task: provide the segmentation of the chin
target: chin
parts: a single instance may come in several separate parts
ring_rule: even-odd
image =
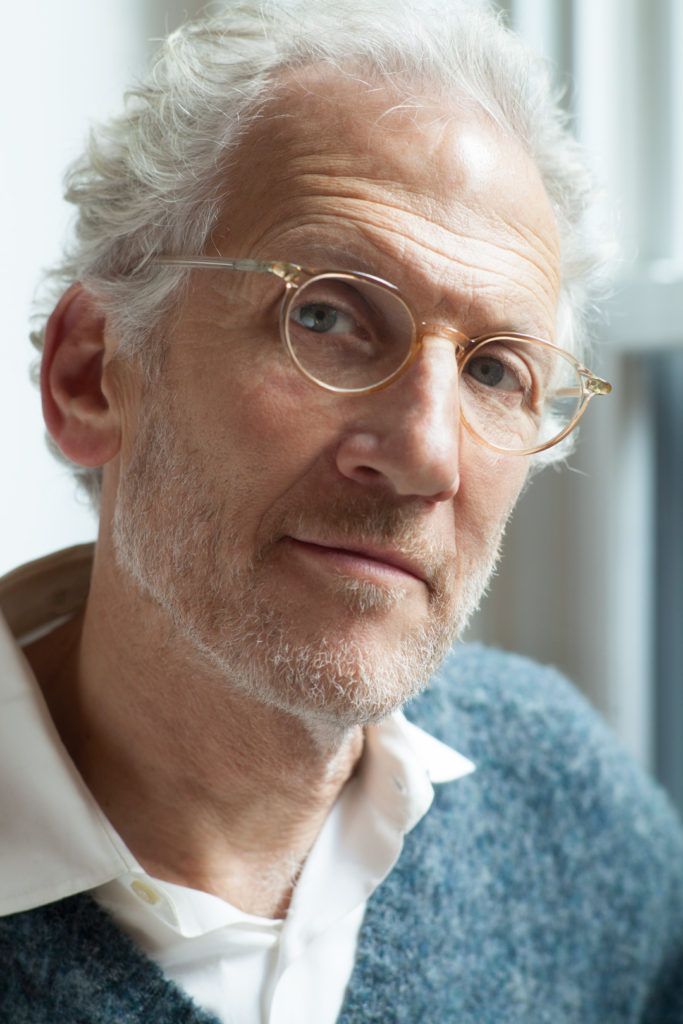
[[[406,635],[391,639],[376,606],[358,630],[348,623],[315,637],[298,638],[290,622],[284,622],[272,606],[265,608],[242,609],[239,616],[230,615],[219,631],[212,629],[210,634],[192,631],[198,654],[209,660],[223,691],[295,717],[312,731],[346,730],[382,720],[423,690],[464,626],[462,617],[433,620],[413,629]]]

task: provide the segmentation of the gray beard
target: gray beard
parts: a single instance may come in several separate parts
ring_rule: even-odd
[[[312,624],[313,638],[298,638],[286,611],[266,594],[262,576],[270,555],[267,543],[245,568],[230,553],[239,550],[239,530],[231,520],[231,510],[202,466],[201,455],[185,450],[170,413],[154,405],[145,412],[132,457],[121,478],[113,521],[113,542],[118,567],[132,576],[145,596],[152,599],[173,623],[175,633],[190,643],[199,660],[212,668],[210,675],[221,680],[216,700],[223,688],[300,718],[310,729],[343,729],[380,720],[422,691],[477,607],[494,570],[498,558],[505,520],[473,565],[467,565],[456,585],[442,555],[413,539],[419,533],[416,512],[392,507],[378,497],[344,502],[327,499],[318,508],[286,520],[289,527],[303,521],[334,528],[335,537],[362,542],[365,538],[398,543],[403,551],[418,546],[422,558],[433,567],[434,584],[428,619],[380,652],[352,638],[342,625],[324,634]],[[337,587],[345,608],[361,620],[382,616],[403,597],[400,591],[339,575]]]

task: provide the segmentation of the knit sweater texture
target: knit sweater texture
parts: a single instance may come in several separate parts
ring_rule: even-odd
[[[339,1024],[625,1024],[683,1024],[683,834],[667,801],[626,756],[601,721],[559,674],[522,659],[473,646],[455,650],[428,692],[407,708],[407,716],[469,757],[478,765],[473,776],[437,787],[433,808],[407,837],[399,863],[369,901]],[[112,923],[87,893],[0,920],[0,1023],[18,1024],[216,1024],[212,1016],[194,1006]]]

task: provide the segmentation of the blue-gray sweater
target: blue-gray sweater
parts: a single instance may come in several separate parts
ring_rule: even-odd
[[[369,901],[353,972],[341,1014],[340,1024],[447,1024],[613,1024],[641,1021],[657,1024],[683,1023],[683,837],[668,804],[620,750],[596,716],[560,677],[527,661],[476,648],[461,648],[450,658],[431,691],[407,709],[410,717],[475,761],[478,770],[463,780],[439,786],[432,809],[409,836],[397,867]],[[214,1018],[198,1009],[143,956],[86,894],[0,920],[0,1021],[5,1024],[205,1024]]]

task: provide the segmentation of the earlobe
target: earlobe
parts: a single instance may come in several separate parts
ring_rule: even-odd
[[[64,294],[50,317],[46,328],[40,380],[44,418],[50,435],[67,458],[83,466],[92,467],[104,465],[118,453],[120,442],[118,411],[112,407],[104,385],[105,349],[105,317],[95,297],[76,283]]]

